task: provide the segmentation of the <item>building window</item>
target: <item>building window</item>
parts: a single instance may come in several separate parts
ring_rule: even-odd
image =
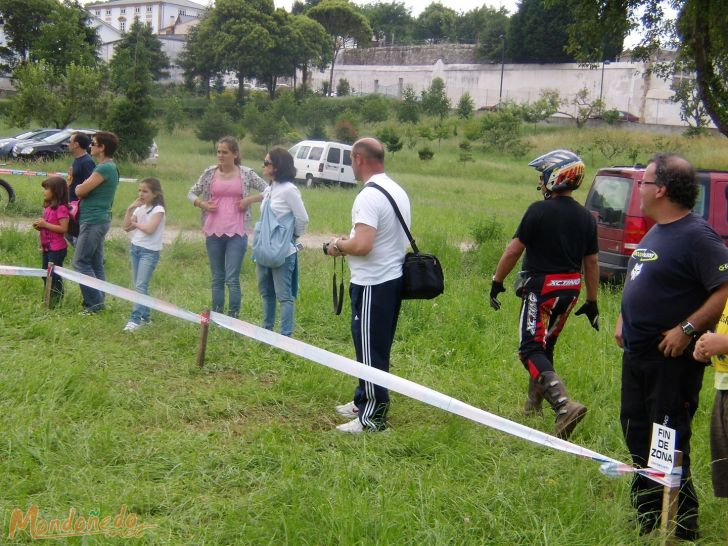
[[[140,7],[136,7],[134,8],[135,10],[135,14],[139,14],[141,12],[141,8]]]
[[[106,9],[106,15],[109,16],[112,14],[112,10],[110,9]]]
[[[100,10],[95,10],[95,14],[96,16],[100,16],[101,12]]]
[[[126,8],[121,8],[121,10],[120,10],[122,15],[125,14],[126,14]]]
[[[120,21],[119,24],[119,28],[121,32],[125,32],[126,28],[126,21]]]
[[[184,16],[186,15],[186,11],[184,9],[180,9],[178,13],[180,13],[178,14]]]
[[[146,9],[147,13],[151,13],[153,11],[153,7],[151,6],[147,6]]]

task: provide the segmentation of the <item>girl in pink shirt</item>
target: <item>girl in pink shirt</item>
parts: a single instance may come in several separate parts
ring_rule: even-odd
[[[39,231],[43,270],[47,268],[49,263],[59,266],[63,266],[67,251],[67,244],[64,236],[68,230],[69,219],[68,196],[68,187],[64,178],[57,176],[53,176],[44,180],[41,184],[43,189],[44,205],[43,217],[33,222],[33,227]],[[54,306],[63,296],[63,283],[61,277],[53,273],[51,283],[51,302]]]

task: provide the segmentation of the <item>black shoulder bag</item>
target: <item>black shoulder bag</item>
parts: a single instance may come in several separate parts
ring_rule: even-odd
[[[440,263],[435,255],[420,253],[418,248],[394,200],[388,192],[374,182],[370,182],[366,185],[382,192],[389,201],[410,242],[413,252],[407,253],[403,265],[403,290],[402,299],[433,299],[444,292],[444,274]]]

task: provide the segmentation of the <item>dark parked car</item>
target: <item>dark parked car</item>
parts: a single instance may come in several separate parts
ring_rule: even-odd
[[[620,110],[607,110],[602,114],[598,114],[594,115],[589,119],[607,120],[609,123],[626,122],[636,123],[640,121],[639,117],[629,112]]]
[[[26,131],[13,137],[4,138],[0,139],[0,158],[6,158],[10,156],[14,146],[18,143],[22,141],[42,139],[61,131],[61,129],[45,128]]]
[[[13,148],[12,156],[17,159],[29,160],[36,159],[52,159],[68,152],[68,145],[71,134],[77,131],[92,135],[96,132],[95,130],[81,129],[66,129],[42,139],[27,140],[18,142]]]

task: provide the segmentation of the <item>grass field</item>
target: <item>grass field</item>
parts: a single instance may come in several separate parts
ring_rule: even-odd
[[[131,335],[122,334],[131,304],[110,298],[104,314],[79,318],[80,293],[71,282],[61,308],[43,310],[40,279],[0,277],[0,469],[0,544],[34,544],[25,531],[8,540],[11,510],[38,505],[42,517],[67,519],[69,512],[115,516],[123,505],[143,523],[157,526],[130,540],[137,544],[201,545],[264,544],[423,544],[572,545],[659,544],[659,536],[639,537],[631,519],[628,478],[611,479],[600,474],[596,463],[533,445],[394,394],[389,433],[353,436],[336,433],[333,406],[350,400],[355,380],[215,327],[211,331],[205,369],[196,368],[197,327],[156,313],[152,325]],[[554,147],[580,148],[589,166],[588,181],[599,166],[628,161],[623,156],[609,160],[587,146],[604,132],[539,128],[528,134],[534,148],[527,160],[500,156],[475,149],[473,163],[459,163],[456,139],[443,143],[431,162],[420,162],[415,151],[406,149],[388,159],[388,171],[407,188],[413,203],[413,232],[423,250],[439,255],[446,271],[446,293],[433,301],[405,302],[393,351],[392,372],[512,420],[550,432],[554,417],[526,418],[521,412],[528,377],[516,357],[518,301],[509,290],[498,313],[488,308],[486,294],[495,264],[526,206],[538,197],[528,159]],[[574,396],[591,409],[571,441],[627,462],[628,457],[619,426],[620,352],[611,339],[619,304],[619,288],[605,286],[600,291],[601,332],[594,332],[582,317],[572,317],[557,348],[557,368]],[[162,180],[168,204],[168,226],[196,230],[198,214],[184,196],[203,168],[215,162],[210,144],[198,142],[185,130],[157,137],[161,156],[157,169],[121,164],[122,176],[139,177],[154,174]],[[304,249],[295,338],[353,358],[348,323],[348,301],[340,318],[331,314],[331,263],[318,248]],[[204,244],[180,241],[165,247],[150,293],[196,312],[209,304],[209,276]],[[694,425],[693,468],[701,504],[702,545],[726,543],[725,505],[711,494],[708,431],[713,376],[709,370]],[[347,233],[353,190],[302,187],[314,234]],[[690,140],[613,132],[613,139],[634,139],[644,151],[639,160],[668,145],[704,167],[728,168],[726,139]],[[0,229],[0,263],[38,267],[37,234]],[[8,177],[18,193],[18,202],[0,214],[3,220],[35,217],[41,210],[40,178]],[[128,245],[116,239],[107,243],[107,276],[112,283],[129,286]],[[243,319],[257,324],[262,315],[249,255],[243,269]],[[114,207],[116,224],[136,193],[134,184],[121,184]],[[242,162],[259,170],[264,150],[245,142]],[[67,544],[121,544],[125,538],[67,538]],[[463,253],[460,243],[476,239],[484,243]],[[66,170],[61,160],[43,168]]]

